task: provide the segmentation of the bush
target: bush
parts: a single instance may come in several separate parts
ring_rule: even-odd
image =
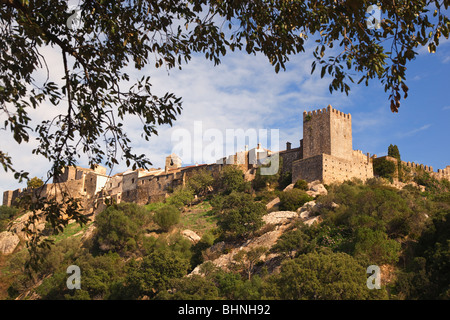
[[[252,182],[253,189],[257,191],[265,190],[268,187],[276,187],[278,184],[279,174],[269,175],[261,175],[261,168],[257,168],[255,177],[253,181]]]
[[[223,198],[220,204],[221,208],[215,208],[216,212],[219,212],[219,218],[218,225],[224,237],[234,239],[244,237],[244,238],[249,236],[259,229],[264,224],[262,217],[266,212],[266,208],[264,204],[260,203],[254,201],[250,194],[234,192]]]
[[[219,186],[222,190],[224,194],[229,194],[234,191],[239,192],[243,192],[247,190],[250,184],[245,181],[243,172],[239,167],[230,165],[224,167],[218,180]]]
[[[384,159],[378,159],[374,161],[373,166],[374,174],[377,176],[385,178],[392,182],[397,168],[395,163],[387,160],[383,158]]]
[[[35,177],[31,179],[27,182],[27,188],[38,188],[42,186],[44,184],[42,180],[36,177]]]
[[[286,187],[292,183],[292,173],[290,172],[279,173],[278,183],[278,187],[280,190],[284,190]]]
[[[356,233],[354,249],[354,256],[367,258],[372,263],[380,265],[385,264],[395,264],[399,258],[401,247],[399,242],[388,238],[387,234],[380,230],[374,230],[367,228],[359,228]]]
[[[1,231],[5,230],[9,221],[14,218],[18,215],[19,211],[16,207],[11,207],[2,205],[1,207],[0,205],[0,231]]]
[[[293,189],[280,193],[280,210],[287,211],[295,211],[304,204],[314,199],[305,192],[305,191],[298,189]]]
[[[189,205],[194,199],[194,192],[191,188],[187,187],[183,187],[185,188],[177,188],[174,192],[170,197],[166,199],[166,203],[174,206],[177,208],[182,208],[186,205]]]
[[[180,218],[180,211],[173,205],[166,205],[156,210],[156,211],[153,217],[153,221],[164,231],[168,231],[175,225],[179,222]]]
[[[214,182],[214,179],[210,173],[203,169],[190,178],[189,179],[187,183],[188,187],[193,190],[194,193],[200,196],[204,196],[212,186]]]
[[[308,184],[305,180],[301,179],[299,181],[298,179],[294,185],[294,188],[306,191],[307,189],[308,191]]]
[[[144,296],[154,297],[159,291],[163,290],[170,280],[183,277],[187,273],[189,266],[189,262],[174,251],[170,250],[159,251],[152,253],[140,260],[132,260],[128,263],[126,268],[127,272],[126,278],[123,284],[119,285],[117,289],[115,299],[137,299]]]
[[[136,249],[136,245],[141,239],[144,229],[142,227],[150,221],[150,216],[148,211],[143,207],[133,203],[121,203],[109,207],[96,216],[95,222],[97,227],[96,240],[100,249],[103,251],[111,251],[123,253],[127,251]]]
[[[282,264],[279,276],[276,280],[280,299],[335,300],[356,300],[372,298],[387,298],[386,289],[376,290],[368,290],[366,285],[367,279],[366,268],[368,267],[360,264],[356,259],[345,253],[333,253],[328,250],[321,252],[314,252],[302,255],[298,258],[285,260]]]

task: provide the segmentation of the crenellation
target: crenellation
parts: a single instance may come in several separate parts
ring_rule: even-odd
[[[61,190],[67,191],[71,196],[83,198],[85,203],[103,203],[105,199],[112,199],[118,203],[122,201],[143,204],[164,200],[176,187],[185,185],[188,180],[200,170],[207,170],[212,176],[217,177],[225,165],[231,164],[226,159],[233,159],[247,180],[254,179],[257,166],[260,162],[252,163],[249,158],[261,160],[270,157],[272,153],[269,149],[262,152],[259,143],[257,148],[240,152],[223,158],[212,164],[205,164],[183,167],[181,159],[173,153],[166,158],[165,168],[129,170],[111,177],[106,174],[106,168],[96,165],[89,169],[73,166],[65,168],[59,176],[55,177],[52,184],[47,184],[37,189],[11,190],[3,192],[3,204],[9,206],[13,205],[15,200],[25,194],[31,193],[33,197],[51,197],[62,198]],[[397,164],[397,159],[388,156],[377,158],[376,154],[365,153],[361,150],[353,150],[352,141],[352,122],[351,114],[346,114],[329,105],[325,108],[303,112],[303,137],[300,141],[300,147],[292,148],[291,143],[286,142],[286,150],[277,152],[282,160],[283,165],[281,169],[283,173],[291,172],[292,176],[292,182],[303,179],[309,182],[319,179],[323,183],[333,183],[357,178],[364,181],[374,176],[373,163],[384,158]],[[420,170],[427,172],[438,179],[450,179],[450,164],[443,169],[438,169],[435,173],[432,166],[402,160],[403,165],[409,168],[414,175]]]

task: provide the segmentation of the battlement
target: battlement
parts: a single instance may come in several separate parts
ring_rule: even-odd
[[[423,170],[427,172],[434,172],[433,169],[433,167],[431,166],[420,164],[419,164],[412,162],[407,161],[409,162],[402,161],[402,164],[406,166],[407,167],[414,169],[419,169]],[[440,168],[438,171],[439,172]]]
[[[346,114],[343,112],[333,108],[331,105],[328,105],[327,108],[324,108],[311,111],[304,111],[303,114],[303,120],[304,122],[311,119],[314,117],[324,115],[331,115],[345,119],[351,120],[351,114]]]

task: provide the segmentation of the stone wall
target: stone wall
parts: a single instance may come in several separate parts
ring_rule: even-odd
[[[2,202],[4,206],[11,206],[12,204],[13,196],[13,192],[12,190],[8,190],[3,193],[3,202]]]
[[[279,155],[282,161],[282,165],[281,172],[283,174],[287,172],[291,172],[292,174],[292,166],[294,161],[299,160],[303,158],[303,151],[302,144],[301,146],[297,148],[289,149],[282,151],[279,152]]]
[[[373,167],[371,159],[366,156],[361,157],[354,153],[351,160],[336,157],[329,155],[323,154],[323,183],[329,184],[337,182],[341,182],[355,178],[361,179],[363,181],[373,177]]]
[[[331,146],[330,119],[330,113],[325,109],[309,112],[303,112],[303,157],[304,159],[315,156],[325,153],[327,154],[331,154]]]
[[[352,130],[351,114],[345,114],[342,112],[332,108],[330,106],[326,109],[330,114],[330,129],[331,151],[331,155],[339,158],[346,159],[353,161]]]
[[[351,116],[329,106],[328,107],[310,112],[303,112],[303,159],[321,154],[326,154],[345,159],[352,160],[352,139]]]
[[[323,180],[323,154],[314,156],[299,160],[294,161],[292,167],[292,184],[301,179],[305,180],[309,182],[317,180]]]

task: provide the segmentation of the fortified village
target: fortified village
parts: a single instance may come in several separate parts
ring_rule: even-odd
[[[318,180],[325,184],[340,182],[357,178],[364,181],[374,176],[373,163],[384,159],[397,163],[397,159],[387,156],[379,158],[375,155],[365,154],[359,150],[353,150],[352,143],[352,120],[351,115],[329,107],[309,112],[303,112],[303,137],[298,148],[291,148],[291,142],[286,142],[286,150],[275,152],[262,148],[260,144],[255,148],[239,152],[219,160],[215,163],[182,167],[182,160],[174,154],[167,156],[164,169],[145,169],[130,170],[111,176],[107,176],[107,169],[99,165],[92,169],[87,169],[79,167],[66,167],[62,175],[54,178],[53,182],[36,189],[19,189],[12,191],[5,191],[3,195],[3,205],[10,206],[20,197],[28,193],[33,193],[40,198],[53,197],[59,198],[64,193],[76,198],[81,198],[84,208],[90,211],[104,203],[104,199],[113,199],[116,203],[125,202],[132,202],[140,204],[145,204],[162,200],[167,196],[178,186],[184,185],[186,181],[200,170],[206,170],[216,177],[225,165],[233,164],[239,166],[247,180],[252,180],[255,176],[257,167],[265,160],[271,159],[274,155],[278,155],[282,160],[281,172],[291,172],[293,184],[300,179],[310,182]],[[408,168],[411,175],[415,175],[423,170],[438,179],[450,179],[450,166],[435,172],[431,166],[401,161]]]

